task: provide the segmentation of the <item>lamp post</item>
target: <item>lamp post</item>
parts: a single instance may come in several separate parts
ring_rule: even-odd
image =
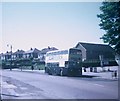
[[[104,62],[103,64],[104,59],[103,55],[99,55],[100,63],[101,66],[104,72],[104,67],[103,69],[104,64]]]
[[[10,47],[10,51],[11,55],[10,53],[11,57],[10,66],[10,72],[12,69],[12,45],[9,45],[8,43],[7,47]]]

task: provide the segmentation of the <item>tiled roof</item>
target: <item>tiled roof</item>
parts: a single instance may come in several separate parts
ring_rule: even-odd
[[[3,56],[5,54],[1,53],[0,52],[0,56]]]
[[[39,53],[41,51],[36,48],[32,49],[31,47],[31,49],[25,52],[26,53]]]
[[[80,42],[75,46],[77,47],[80,43],[86,50],[90,50],[93,51],[91,50],[102,51],[100,50],[105,51],[112,51],[113,52],[115,50],[111,49],[113,48],[108,45],[103,44],[99,44],[87,43]]]
[[[59,50],[57,48],[53,47],[50,47],[42,49],[40,53],[42,54],[46,54],[46,52],[55,50]]]
[[[12,55],[10,54],[12,53],[7,51],[4,55]]]
[[[18,50],[12,54],[22,54],[26,52],[22,50],[21,50]]]

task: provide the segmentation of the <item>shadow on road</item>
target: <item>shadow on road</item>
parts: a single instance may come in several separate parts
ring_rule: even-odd
[[[7,96],[18,97],[19,97],[19,96],[7,94],[0,94],[0,95]]]
[[[78,76],[67,76],[70,77],[77,77],[84,78],[88,78],[99,77],[99,76],[87,75],[80,75]]]

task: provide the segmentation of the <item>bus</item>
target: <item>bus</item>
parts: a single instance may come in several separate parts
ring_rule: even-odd
[[[47,73],[51,75],[55,75],[66,76],[78,76],[82,75],[82,66],[81,68],[80,63],[82,59],[82,53],[80,49],[74,48],[69,48],[71,49],[64,50],[60,50],[50,51],[46,53],[45,60],[45,73]]]

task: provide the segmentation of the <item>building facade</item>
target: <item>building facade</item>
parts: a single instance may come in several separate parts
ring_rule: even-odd
[[[108,45],[103,44],[99,44],[87,43],[79,42],[75,47],[75,48],[79,48],[82,52],[82,61],[102,61],[107,64],[109,64],[107,63],[111,60],[115,60],[115,53],[113,49],[113,48]]]
[[[41,61],[45,61],[45,56],[48,51],[50,51],[59,50],[57,48],[53,47],[50,47],[42,49],[39,55],[40,62]]]
[[[31,49],[27,51],[19,50],[19,48],[16,52],[12,52],[12,53],[7,51],[6,53],[1,53],[0,56],[0,60],[7,60],[5,61],[9,60],[13,59],[11,60],[25,59],[37,59],[42,62],[46,61],[45,60],[45,54],[49,51],[57,50],[57,48],[53,47],[47,47],[49,48],[45,48],[41,50],[40,50],[36,48],[31,48]]]
[[[12,54],[12,58],[13,60],[20,59],[24,58],[25,51],[21,50],[18,49],[17,51]]]
[[[28,58],[26,59],[31,58],[33,58],[34,59],[39,57],[40,52],[41,51],[36,48],[33,49],[32,47],[31,49],[25,52],[24,54],[24,58]]]

